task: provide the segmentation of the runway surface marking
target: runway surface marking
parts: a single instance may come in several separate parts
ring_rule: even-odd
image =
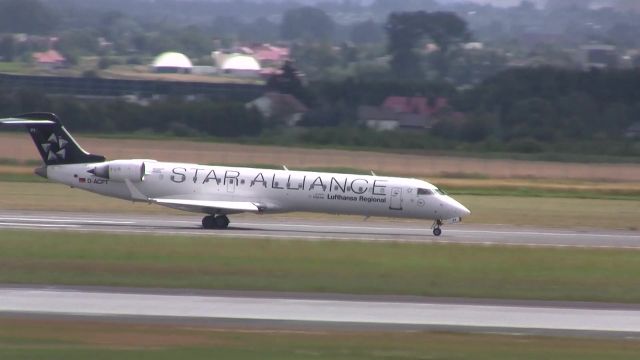
[[[85,219],[71,218],[66,218],[44,217],[0,217],[0,222],[7,221],[17,221],[34,222],[38,221],[57,222],[70,222],[83,223],[106,224],[136,224],[132,221],[108,220]]]
[[[232,226],[239,227],[249,226],[256,227],[266,227],[295,228],[324,229],[328,228],[337,229],[365,231],[396,231],[401,230],[407,232],[417,232],[424,233],[430,229],[429,227],[419,228],[393,227],[367,226],[339,225],[292,224],[264,222],[263,223],[247,222],[233,222]],[[452,228],[446,228],[447,232],[459,234],[497,234],[527,236],[541,236],[576,237],[583,236],[586,234],[579,232],[562,232],[540,231],[536,232],[532,231],[482,230],[463,230]],[[136,224],[136,221],[115,219],[111,220],[98,220],[90,218],[56,217],[0,217],[0,221],[7,220],[66,222],[74,222],[114,224]],[[593,237],[614,238],[619,238],[621,234],[603,234],[589,233],[588,235]],[[162,222],[180,223],[187,224],[198,224],[197,221],[173,220],[162,220]],[[640,235],[623,234],[624,237],[635,239],[640,239]]]
[[[32,227],[41,228],[77,228],[81,227],[79,225],[59,224],[34,224],[16,223],[4,222],[0,222],[0,226],[15,227],[23,228],[27,227],[28,228]]]
[[[287,223],[277,219],[260,218],[261,221],[245,221],[241,218],[232,222],[229,229],[224,231],[202,231],[199,219],[185,220],[186,217],[148,216],[133,215],[125,220],[121,215],[107,214],[60,214],[45,212],[26,212],[13,215],[6,211],[0,213],[0,228],[18,228],[22,229],[59,228],[74,231],[113,233],[154,234],[196,236],[243,237],[277,239],[286,239],[344,241],[384,241],[389,242],[496,245],[539,247],[621,249],[640,250],[640,235],[636,232],[599,230],[577,231],[520,229],[506,226],[495,226],[503,229],[491,229],[486,225],[478,225],[446,226],[442,237],[431,236],[430,223],[423,228],[400,222],[396,225],[378,221],[370,221],[365,225],[349,220],[333,220],[293,219]]]
[[[69,290],[61,290],[18,288],[0,288],[0,313],[55,314],[98,316],[162,317],[288,321],[330,323],[407,325],[414,326],[442,326],[467,328],[524,329],[577,331],[640,333],[640,310],[626,309],[595,309],[537,306],[516,306],[399,302],[332,300],[317,300],[286,298],[270,298],[223,296],[141,294]]]

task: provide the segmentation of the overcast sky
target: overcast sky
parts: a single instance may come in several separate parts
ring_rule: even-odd
[[[444,4],[448,3],[463,2],[470,2],[486,4],[488,3],[492,4],[496,6],[514,6],[520,4],[522,0],[435,0]],[[327,0],[297,0],[298,2],[309,3],[315,3]],[[544,4],[547,0],[528,0],[535,3],[540,4]],[[362,3],[370,3],[375,0],[358,0]],[[260,0],[264,2],[273,1],[284,1],[282,0]],[[340,0],[332,0],[335,1],[342,1]],[[394,1],[392,0],[385,0],[388,1]]]
[[[483,4],[490,3],[497,6],[512,6],[517,5],[521,3],[521,0],[436,0],[442,3],[464,2],[468,2],[483,3]],[[532,2],[540,3],[544,3],[545,0],[533,0]]]

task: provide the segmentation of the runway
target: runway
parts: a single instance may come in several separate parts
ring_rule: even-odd
[[[243,296],[241,292],[230,294],[193,294],[145,291],[135,292],[103,288],[99,290],[76,288],[53,288],[5,287],[0,289],[0,316],[53,316],[126,319],[130,321],[152,321],[158,319],[166,321],[188,322],[208,321],[212,324],[236,321],[236,325],[267,324],[274,326],[311,328],[315,326],[332,328],[406,330],[438,330],[474,332],[535,333],[637,338],[640,334],[640,306],[626,305],[601,305],[515,301],[511,304],[490,304],[486,301],[432,301],[416,298],[411,300],[401,299],[390,301],[342,296],[337,298],[278,296],[274,293],[262,296],[254,294]]]
[[[33,211],[0,211],[0,229],[56,230],[121,234],[151,234],[197,236],[214,236],[317,241],[321,240],[336,241],[373,241],[431,243],[560,247],[640,249],[640,233],[632,231],[594,230],[570,230],[529,228],[500,225],[468,225],[462,224],[445,226],[442,237],[436,237],[431,234],[430,223],[414,221],[390,221],[375,219],[355,221],[353,217],[324,217],[319,219],[275,216],[241,215],[233,216],[231,226],[226,230],[202,230],[200,222],[200,216],[196,214],[180,216],[122,214],[64,213]]]

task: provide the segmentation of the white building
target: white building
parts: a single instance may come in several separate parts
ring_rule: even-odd
[[[155,72],[162,73],[191,73],[193,68],[192,62],[183,54],[175,52],[166,52],[160,55],[153,61],[152,67]]]
[[[258,61],[253,57],[248,55],[236,53],[228,54],[216,51],[212,53],[212,56],[220,73],[243,77],[260,77],[261,67]]]

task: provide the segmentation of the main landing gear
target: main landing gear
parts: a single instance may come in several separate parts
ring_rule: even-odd
[[[433,231],[433,235],[436,236],[440,236],[442,233],[441,227],[443,223],[442,224],[442,220],[435,220],[433,226],[432,225]]]
[[[225,215],[220,215],[216,216],[211,215],[205,216],[202,220],[202,225],[204,229],[226,229],[230,223],[229,218]]]

